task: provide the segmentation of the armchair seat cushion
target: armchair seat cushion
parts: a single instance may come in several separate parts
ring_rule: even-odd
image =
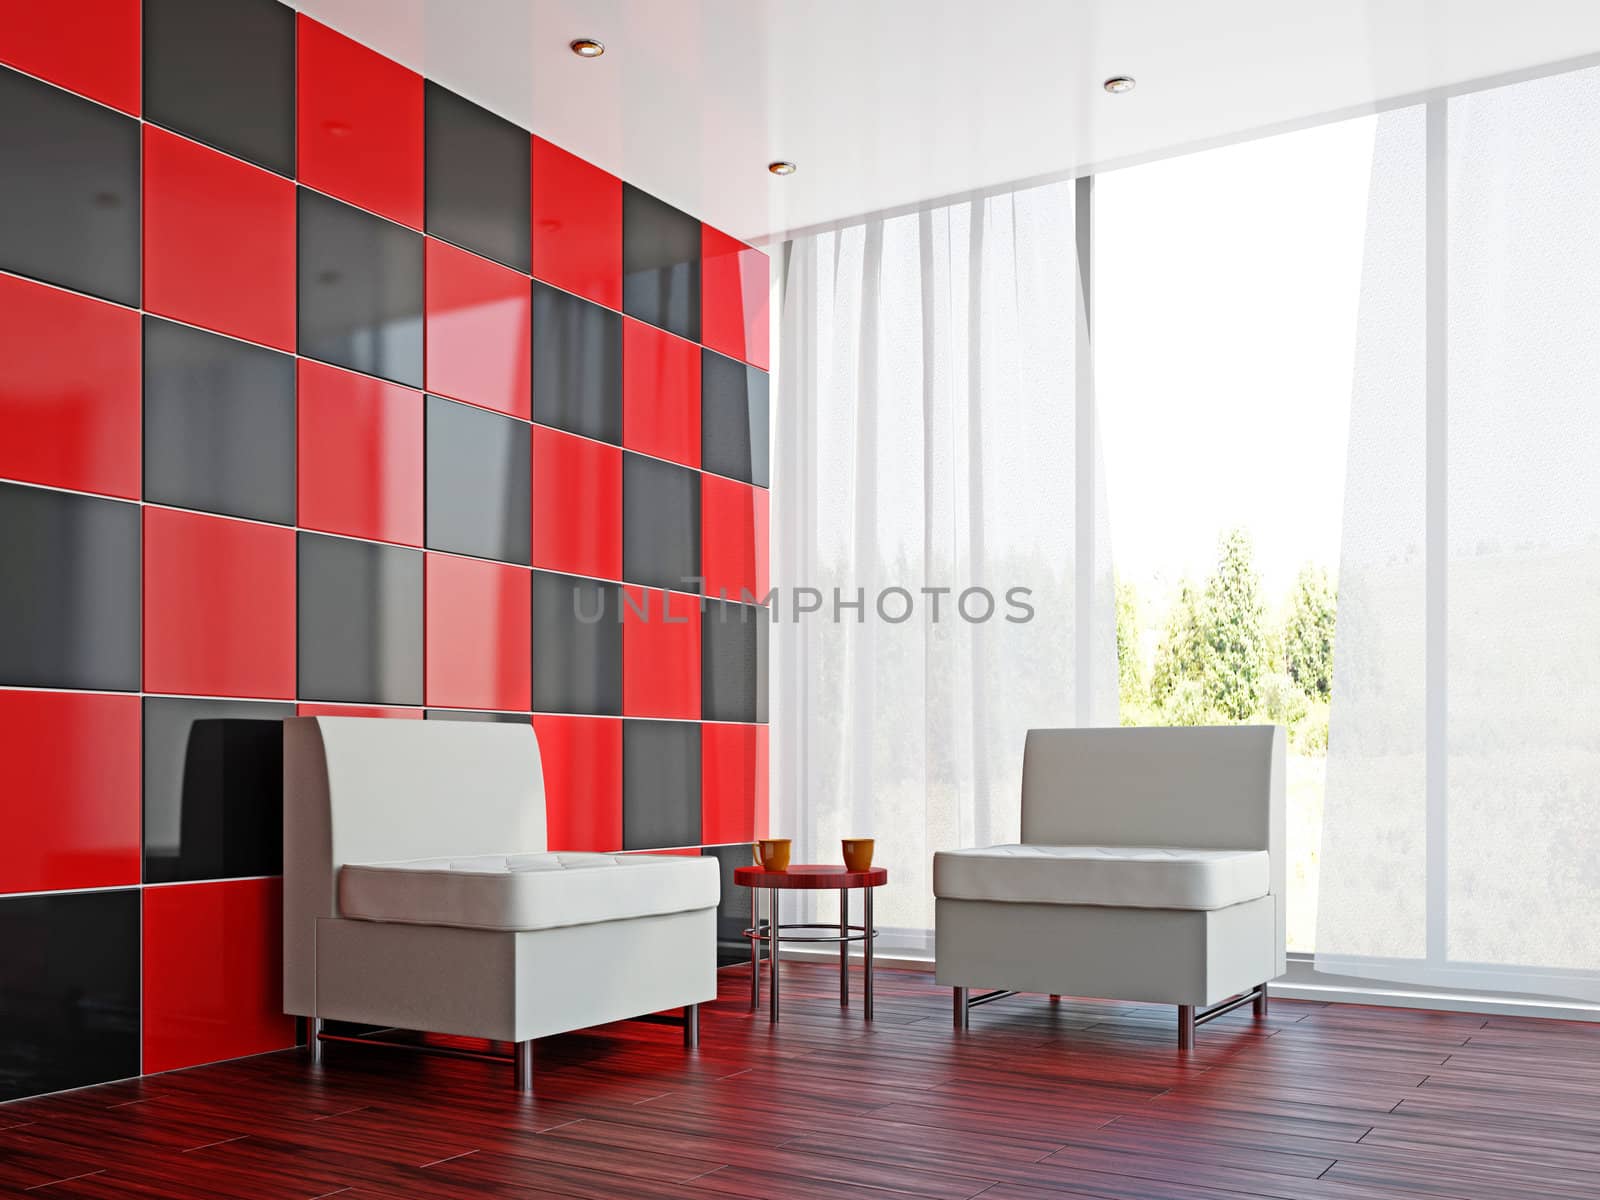
[[[510,931],[546,929],[704,909],[718,905],[721,874],[716,858],[656,855],[550,852],[429,859],[344,865],[338,873],[338,910],[341,917],[372,921]]]
[[[1026,903],[1169,909],[1215,910],[1264,896],[1270,892],[1270,860],[1267,851],[1119,846],[1069,846],[1012,844],[937,853],[934,858],[933,891],[938,898]]]

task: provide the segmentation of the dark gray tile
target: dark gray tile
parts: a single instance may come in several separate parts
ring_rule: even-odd
[[[763,607],[709,599],[704,606],[702,620],[702,715],[705,721],[767,722],[768,641],[768,611]]]
[[[709,350],[702,350],[702,466],[706,471],[765,487],[769,485],[769,381],[767,373]]]
[[[620,585],[534,570],[531,583],[532,710],[538,712],[620,716],[622,709],[623,677],[621,609],[622,593]]]
[[[296,515],[296,423],[295,362],[292,356],[156,318],[145,317],[143,344],[143,427],[144,499],[157,503],[292,525]]]
[[[718,967],[750,962],[750,947],[742,932],[751,925],[751,890],[734,883],[734,871],[739,867],[752,865],[752,848],[750,843],[705,847],[701,854],[718,859],[721,875],[721,890],[717,913]],[[761,956],[764,960],[767,954],[762,949]]]
[[[431,720],[446,720],[485,723],[501,723],[516,724],[529,722],[529,714],[519,713],[447,709],[427,709],[423,718]]]
[[[279,874],[282,869],[282,719],[296,715],[294,704],[149,697],[143,701],[143,774],[144,882],[159,883]]]
[[[141,525],[138,505],[0,482],[0,685],[138,691],[141,685]]]
[[[298,690],[302,699],[365,704],[420,705],[423,698],[423,555],[420,551],[303,532],[298,536]]]
[[[684,591],[700,591],[700,477],[696,471],[625,451],[623,458],[623,576],[629,582]]]
[[[532,328],[532,417],[538,423],[614,444],[622,443],[622,331],[620,314],[536,281],[533,285]]]
[[[433,549],[526,565],[531,562],[531,433],[528,424],[503,415],[429,395],[426,410],[426,545]]]
[[[138,1075],[140,1069],[141,899],[137,889],[0,898],[0,1093],[0,1102]]]
[[[141,301],[140,126],[134,119],[0,67],[0,269],[130,305]]]
[[[426,232],[523,272],[530,270],[531,208],[531,135],[524,129],[432,82],[425,84]]]
[[[298,205],[298,351],[305,356],[417,388],[423,385],[424,304],[424,239],[419,233],[301,187]]]
[[[701,749],[700,726],[692,722],[627,720],[623,727],[623,848],[629,850],[699,845],[701,833]]]
[[[145,119],[286,176],[295,173],[295,11],[276,0],[143,0],[143,108]]]
[[[701,226],[698,220],[632,185],[623,185],[623,312],[694,341],[701,339]]]

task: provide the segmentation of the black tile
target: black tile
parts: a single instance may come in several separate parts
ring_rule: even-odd
[[[628,720],[623,725],[623,849],[629,850],[698,845],[701,834],[701,746],[700,725],[691,722]]]
[[[529,714],[521,713],[444,709],[426,709],[424,719],[487,723],[528,724]]]
[[[426,232],[526,273],[530,268],[531,207],[531,137],[528,131],[432,82],[425,84]]]
[[[135,889],[0,898],[0,1102],[134,1076],[140,1071],[140,892]]]
[[[428,548],[527,565],[531,559],[531,434],[529,426],[510,417],[429,395],[426,410],[426,540]]]
[[[697,219],[630,185],[623,185],[623,312],[697,342],[701,336],[701,226]]]
[[[295,175],[295,30],[293,10],[275,0],[145,0],[143,14],[143,62],[144,116],[150,121],[286,176]]]
[[[534,570],[531,583],[532,709],[536,712],[619,715],[623,708],[621,593],[620,585]]]
[[[141,300],[140,127],[133,119],[7,69],[0,68],[0,269],[134,306]]]
[[[614,444],[622,443],[622,317],[610,310],[536,281],[533,285],[532,326],[532,417],[538,423]]]
[[[301,355],[415,387],[423,385],[424,240],[421,234],[302,187],[298,205],[298,336]]]
[[[291,525],[296,517],[296,421],[295,364],[292,356],[156,318],[145,317],[143,340],[143,488],[146,501]]]
[[[141,681],[141,525],[138,505],[0,482],[0,685],[139,691]]]
[[[769,485],[769,382],[767,373],[709,350],[702,350],[702,467],[707,471],[764,487]]]
[[[739,867],[752,865],[752,848],[749,842],[734,845],[707,847],[702,850],[703,856],[717,858],[721,873],[721,890],[716,919],[718,967],[750,962],[750,947],[742,932],[751,925],[751,890],[734,883],[734,871]],[[761,958],[768,957],[763,949]]]
[[[296,715],[294,704],[147,697],[143,703],[143,780],[144,882],[161,883],[279,874],[282,869],[282,719]]]
[[[767,722],[768,611],[763,607],[708,599],[704,605],[702,619],[702,715],[705,721]]]
[[[641,455],[623,453],[623,578],[629,582],[685,591],[700,591],[700,476],[695,471]]]
[[[419,551],[303,532],[298,535],[298,680],[301,699],[336,702],[417,706],[423,699],[423,554]]]

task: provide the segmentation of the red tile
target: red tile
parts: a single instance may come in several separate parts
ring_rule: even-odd
[[[35,691],[0,691],[0,893],[138,885],[141,877],[141,702],[138,697]]]
[[[429,706],[528,712],[530,705],[531,652],[530,573],[525,568],[429,552],[426,557],[426,701]]]
[[[622,513],[621,452],[618,448],[537,425],[532,428],[532,566],[567,573],[617,580],[621,574]]]
[[[191,695],[293,698],[296,692],[296,541],[291,529],[148,506],[144,511],[143,584],[144,680],[145,691]]]
[[[153,1073],[291,1047],[295,1040],[294,1020],[282,1013],[282,880],[271,878],[148,887],[143,891],[143,1071]]]
[[[377,706],[311,703],[297,705],[297,715],[303,717],[322,716],[335,717],[377,718],[422,720],[424,716],[422,709]]]
[[[139,315],[134,311],[10,276],[0,275],[0,429],[0,477],[73,489],[139,499],[141,477],[141,336]]]
[[[140,110],[140,50],[141,0],[10,0],[0,5],[0,62],[136,116]]]
[[[637,587],[625,587],[623,597],[624,715],[699,720],[701,715],[701,615],[698,597]]]
[[[768,490],[708,474],[701,479],[702,530],[701,537],[702,568],[707,595],[739,599],[747,596],[760,601],[769,591],[769,569]]]
[[[532,140],[532,275],[542,280],[618,311],[621,307],[622,273],[622,192],[620,179],[536,136]]]
[[[420,547],[424,536],[424,407],[422,394],[399,386],[307,360],[298,361],[298,517],[301,527]]]
[[[420,230],[424,218],[423,79],[419,74],[301,14],[297,18],[298,175],[301,183]]]
[[[766,726],[710,723],[702,727],[702,839],[707,846],[745,842],[768,835],[768,731]]]
[[[701,347],[648,324],[623,318],[623,445],[627,448],[694,467],[701,466]]]
[[[702,339],[707,347],[766,370],[769,365],[769,256],[709,226],[702,226]]]
[[[548,849],[553,850],[609,852],[619,850],[622,844],[622,723],[619,719],[556,715],[533,715],[532,722],[538,738],[545,785]]]
[[[531,408],[531,285],[527,276],[430,237],[426,244],[426,378],[428,391],[528,420]]]
[[[208,329],[293,352],[296,342],[296,261],[295,186],[291,181],[151,126],[144,127],[144,302],[150,311]]]

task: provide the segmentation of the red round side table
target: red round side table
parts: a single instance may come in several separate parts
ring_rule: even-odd
[[[780,942],[837,942],[840,950],[840,1006],[849,1007],[848,958],[850,942],[862,942],[864,958],[864,1016],[869,1022],[873,1017],[873,945],[876,935],[873,917],[873,889],[887,884],[887,868],[875,867],[854,873],[841,865],[795,865],[779,872],[754,865],[735,868],[734,883],[751,889],[752,925],[743,932],[751,944],[751,1012],[760,1006],[760,944],[769,943],[770,979],[770,1021],[780,1019]],[[837,889],[840,897],[840,918],[836,930],[834,925],[811,923],[782,925],[779,921],[779,893],[784,890],[822,890]],[[849,925],[849,891],[858,888],[863,891],[863,924]],[[760,917],[760,892],[768,892],[768,932],[762,933]],[[810,932],[790,934],[790,930]]]

